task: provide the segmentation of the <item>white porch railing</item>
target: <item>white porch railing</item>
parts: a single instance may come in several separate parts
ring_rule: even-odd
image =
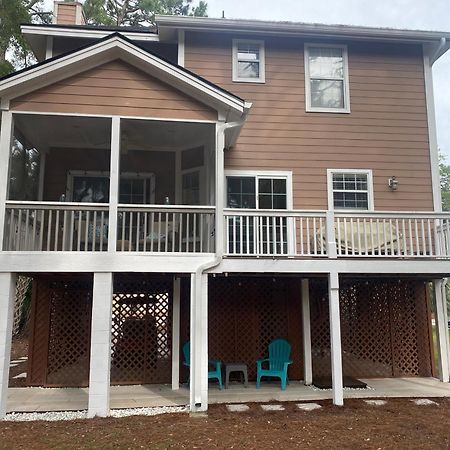
[[[337,213],[321,211],[306,211],[226,209],[224,213],[225,219],[225,247],[227,256],[256,257],[333,257],[334,252],[338,257],[403,258],[429,258],[450,259],[450,214],[389,212],[353,212]]]
[[[3,250],[8,251],[103,251],[107,250],[108,232],[108,205],[100,204],[45,202],[23,202],[9,201],[6,206],[5,229]]]
[[[215,249],[214,229],[215,225],[215,208],[208,206],[170,206],[126,205],[119,205],[117,244],[117,251],[157,252],[178,253],[213,253]]]

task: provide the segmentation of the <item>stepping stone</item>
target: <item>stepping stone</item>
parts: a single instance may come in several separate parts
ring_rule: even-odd
[[[22,361],[20,360],[13,360],[9,362],[12,364],[17,364],[15,365],[22,363]]]
[[[434,401],[427,399],[414,399],[410,401],[414,402],[416,405],[421,406],[436,406],[439,404]]]
[[[27,373],[23,373],[19,374],[13,377],[15,379],[20,379],[25,378],[27,377]]]
[[[279,404],[269,404],[267,405],[261,405],[261,408],[265,411],[284,411],[284,406]]]
[[[305,403],[303,404],[298,404],[296,405],[298,409],[305,411],[311,411],[319,409],[323,408],[322,407],[322,406],[316,403]]]
[[[29,357],[24,356],[25,357],[21,357],[18,359],[24,361],[29,359],[27,358]]]
[[[13,367],[15,367],[19,364],[15,363],[11,363],[10,365],[11,369]]]
[[[248,405],[242,404],[232,404],[230,405],[226,405],[228,411],[233,412],[242,412],[247,411],[250,409]]]
[[[370,399],[368,400],[364,400],[365,403],[372,406],[382,406],[387,404],[387,401],[385,400],[380,400]]]

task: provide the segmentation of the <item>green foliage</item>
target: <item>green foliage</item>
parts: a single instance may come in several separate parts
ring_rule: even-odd
[[[89,24],[102,25],[129,26],[148,26],[154,23],[154,19],[156,14],[179,15],[202,16],[207,16],[207,5],[206,1],[199,1],[198,5],[194,5],[192,0],[87,0],[84,4],[84,12],[86,19]]]
[[[440,154],[440,180],[442,196],[442,205],[444,211],[450,211],[450,165],[446,164],[446,160],[444,156]]]
[[[26,66],[31,62],[31,55],[30,50],[21,32],[20,27],[21,23],[43,22],[48,23],[51,19],[51,14],[44,12],[44,0],[0,0],[0,76],[3,76],[14,71],[14,69]]]

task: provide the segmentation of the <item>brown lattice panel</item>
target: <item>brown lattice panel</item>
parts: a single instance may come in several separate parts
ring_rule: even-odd
[[[428,376],[432,376],[432,363],[431,338],[429,329],[430,313],[425,284],[419,281],[375,280],[342,280],[340,294],[341,324],[343,369],[344,375],[355,377]],[[313,368],[314,376],[329,376],[331,371],[327,284],[325,280],[316,280],[311,283],[312,344]]]
[[[66,280],[56,280],[48,283],[49,307],[50,318],[48,355],[46,385],[58,386],[83,386],[89,383],[90,331],[92,304],[92,280],[75,278]]]
[[[111,384],[135,384],[170,383],[171,377],[172,291],[173,282],[171,277],[158,278],[150,275],[136,274],[115,276],[112,321]]]

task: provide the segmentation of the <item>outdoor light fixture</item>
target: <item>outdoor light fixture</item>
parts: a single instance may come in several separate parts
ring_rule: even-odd
[[[395,176],[392,176],[388,181],[388,185],[391,191],[396,191],[398,189],[398,185],[399,183]]]

